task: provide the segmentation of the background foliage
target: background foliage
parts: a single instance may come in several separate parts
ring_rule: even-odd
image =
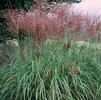
[[[25,8],[31,6],[31,5],[33,2],[35,3],[40,0],[0,0],[0,9],[14,8]],[[52,1],[59,2],[73,2],[71,3],[75,2],[78,3],[82,0],[46,0],[49,2],[54,2]]]

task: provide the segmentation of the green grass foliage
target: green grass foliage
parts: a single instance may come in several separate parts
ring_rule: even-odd
[[[15,53],[13,54],[12,59],[12,60],[9,65],[7,65],[0,67],[0,100],[101,100],[101,65],[100,61],[101,59],[101,55],[100,51],[89,47],[89,48],[82,46],[78,47],[75,43],[68,48],[64,47],[65,41],[65,39],[60,39],[62,40],[50,41],[44,43],[40,43],[40,44],[36,43],[33,45],[30,39],[30,42],[26,41],[26,48],[23,52],[24,56],[24,59],[21,58],[20,51],[20,46],[16,47]]]

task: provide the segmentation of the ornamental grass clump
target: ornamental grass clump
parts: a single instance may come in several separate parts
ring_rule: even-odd
[[[58,38],[63,37],[66,33],[70,32],[75,35],[75,34],[80,33],[80,34],[83,33],[83,35],[87,35],[88,37],[93,36],[93,37],[98,34],[96,37],[99,37],[99,33],[101,31],[101,27],[100,22],[101,24],[100,16],[96,16],[96,17],[92,15],[84,14],[78,11],[74,11],[74,10],[73,6],[67,3],[63,3],[59,4],[60,3],[54,3],[50,5],[46,2],[47,1],[42,2],[39,0],[41,2],[39,2],[35,5],[33,5],[31,9],[27,11],[21,10],[23,9],[17,10],[18,9],[14,10],[10,9],[6,12],[5,16],[7,20],[8,25],[14,37],[18,38],[21,33],[21,32],[25,32],[28,38],[29,37],[30,37],[39,41],[41,40],[45,40],[48,38]]]
[[[39,51],[39,47],[42,42],[49,38],[60,38],[64,36],[67,30],[67,18],[70,18],[70,10],[71,6],[69,4],[65,3],[61,4],[57,4],[57,3],[52,5],[52,7],[45,2],[39,2],[39,3],[33,6],[29,11],[25,11],[20,9],[21,10],[8,10],[5,15],[7,22],[12,33],[13,37],[17,39],[19,44],[21,47],[21,55],[25,55],[23,54],[22,54],[26,47],[25,46],[24,41],[23,43],[24,38],[22,37],[26,37],[26,36],[34,41],[33,44],[34,49],[37,49],[38,53]],[[36,48],[36,44],[38,45]]]
[[[97,16],[86,14],[84,17],[83,23],[82,27],[83,26],[82,32],[84,36],[85,34],[86,38],[94,38],[100,40],[101,38],[100,34],[101,30],[101,16]]]
[[[10,64],[2,67],[0,67],[0,100],[100,100],[101,98],[101,79],[100,75],[101,71],[101,64],[100,60],[101,54],[98,50],[90,48],[85,48],[87,47],[82,46],[78,48],[75,44],[69,47],[69,49],[64,49],[63,47],[64,43],[60,44],[59,41],[51,44],[43,44],[40,48],[40,55],[38,56],[34,54],[33,53],[34,50],[30,47],[32,43],[27,44],[29,52],[26,56],[26,60],[23,61],[20,59],[19,46],[16,49],[16,51]]]
[[[10,29],[15,36],[17,36],[19,32],[24,31],[26,32],[29,37],[32,37],[38,40],[42,40],[50,37],[57,37],[64,36],[64,35],[66,32],[66,25],[67,23],[65,22],[70,15],[70,5],[68,4],[54,4],[53,8],[48,10],[43,10],[38,7],[39,8],[34,9],[34,8],[30,10],[27,12],[23,10],[8,10],[5,16],[6,17],[8,21],[7,21],[10,28]],[[43,8],[44,8],[43,4],[42,7]],[[41,4],[40,5],[41,7]]]
[[[49,5],[44,6],[45,2],[44,4],[42,1],[41,6],[39,2],[40,6],[34,7],[28,11],[20,10],[8,10],[5,16],[7,19],[8,24],[10,29],[11,30],[14,37],[19,40],[19,34],[22,34],[27,35],[28,38],[20,40],[20,44],[24,43],[25,48],[21,48],[22,45],[17,46],[12,60],[8,65],[1,67],[0,68],[0,100],[100,100],[101,98],[101,79],[100,75],[101,71],[101,61],[100,63],[101,58],[101,54],[99,50],[85,46],[85,43],[90,43],[84,41],[84,45],[79,46],[79,45],[75,43],[75,38],[73,38],[69,40],[68,37],[64,37],[66,32],[70,32],[70,36],[73,33],[83,32],[85,33],[89,33],[87,29],[88,27],[85,21],[89,17],[84,16],[77,12],[78,13],[75,13],[70,10],[72,9],[71,5],[63,3],[64,4],[53,4],[51,9],[50,7],[49,9]],[[50,37],[51,38],[59,38],[63,38],[56,41],[51,41]],[[46,39],[50,39],[48,41],[44,42]],[[91,26],[93,24],[89,22]],[[24,60],[21,59],[24,57]],[[33,45],[33,41],[35,41],[34,43]],[[100,24],[97,25],[100,26]]]

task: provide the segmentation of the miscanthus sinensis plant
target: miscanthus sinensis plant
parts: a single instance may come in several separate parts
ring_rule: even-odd
[[[86,20],[92,21],[91,17],[87,17],[80,14],[81,13],[72,12],[70,8],[73,8],[68,4],[63,4],[65,3],[62,4],[56,4],[52,5],[52,8],[47,10],[43,5],[35,7],[36,8],[32,7],[32,9],[27,12],[22,10],[10,10],[6,13],[6,17],[8,22],[8,24],[12,33],[15,38],[19,39],[19,33],[25,32],[30,39],[26,41],[20,41],[23,42],[25,46],[26,47],[22,49],[24,56],[24,60],[22,60],[20,50],[20,45],[17,46],[15,51],[14,56],[10,64],[2,67],[0,67],[0,99],[3,100],[100,100],[101,98],[101,79],[100,75],[101,71],[100,61],[101,57],[101,53],[97,50],[89,47],[83,46],[83,45],[79,47],[77,45],[73,44],[72,45],[72,40],[66,42],[64,41],[66,37],[62,38],[59,37],[63,37],[67,31],[69,32],[76,33],[81,32],[88,33],[92,33],[87,29],[92,28],[96,29],[95,28],[96,25],[98,25],[99,26],[96,28],[100,30],[100,21],[99,24],[93,24],[95,23],[89,22],[89,28],[86,23]],[[43,41],[47,39],[48,38],[60,38],[53,42],[51,39],[49,42],[40,42],[41,40]],[[37,41],[34,43],[34,47],[39,47],[37,48],[33,48],[33,40]],[[95,25],[91,27],[93,25],[91,24]]]
[[[40,41],[45,40],[48,38],[58,38],[63,37],[66,33],[70,32],[74,34],[75,36],[78,33],[82,34],[85,38],[91,37],[95,37],[99,39],[100,39],[101,23],[100,16],[96,16],[90,15],[88,14],[89,12],[87,14],[83,14],[82,12],[75,10],[75,9],[71,4],[65,3],[54,3],[50,5],[44,0],[42,0],[42,2],[39,0],[41,2],[37,2],[37,4],[32,6],[28,11],[25,11],[21,9],[17,10],[19,9],[12,10],[12,9],[7,10],[7,11],[5,15],[6,20],[7,18],[7,23],[9,27],[11,32],[14,37],[15,38],[19,39],[20,35],[23,33],[27,35],[27,37],[33,38],[33,40],[37,40]]]
[[[21,59],[19,49],[19,45],[16,49],[16,51],[12,60],[10,64],[2,67],[0,67],[0,100],[100,100],[101,98],[101,75],[100,77],[101,70],[101,66],[100,60],[101,54],[98,50],[90,48],[91,47],[87,48],[85,46],[81,46],[79,47],[74,44],[71,44],[68,49],[67,45],[64,46],[65,41],[61,40],[58,40],[54,42],[50,43],[52,41],[42,44],[40,47],[40,51],[38,55],[35,52],[32,48],[32,44],[33,44],[31,40],[28,40],[26,46],[28,51],[26,55],[26,59],[24,60]]]
[[[26,32],[29,37],[32,37],[38,40],[42,40],[47,38],[55,36],[54,37],[62,36],[66,33],[66,29],[67,25],[66,26],[67,17],[69,20],[70,14],[70,5],[65,3],[63,4],[54,4],[52,9],[50,6],[49,11],[48,8],[43,5],[40,4],[40,5],[41,6],[37,5],[39,7],[32,7],[32,9],[27,12],[22,10],[8,10],[5,16],[7,18],[9,27],[13,34],[14,35],[18,37],[19,32],[23,31]],[[46,7],[47,9],[45,9]]]

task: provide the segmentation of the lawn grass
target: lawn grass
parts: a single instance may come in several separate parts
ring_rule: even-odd
[[[68,48],[64,47],[65,41],[66,41],[66,37],[63,39],[54,41],[50,41],[43,43],[42,42],[39,46],[36,42],[36,45],[38,45],[38,50],[36,50],[35,46],[33,49],[32,47],[32,43],[27,41],[26,44],[26,50],[24,53],[24,59],[21,58],[20,53],[20,46],[16,47],[15,52],[12,57],[12,61],[7,65],[0,67],[0,100],[101,100],[101,65],[100,61],[101,59],[101,55],[100,50],[95,49],[90,47],[88,48],[84,45],[79,47],[74,43]]]

